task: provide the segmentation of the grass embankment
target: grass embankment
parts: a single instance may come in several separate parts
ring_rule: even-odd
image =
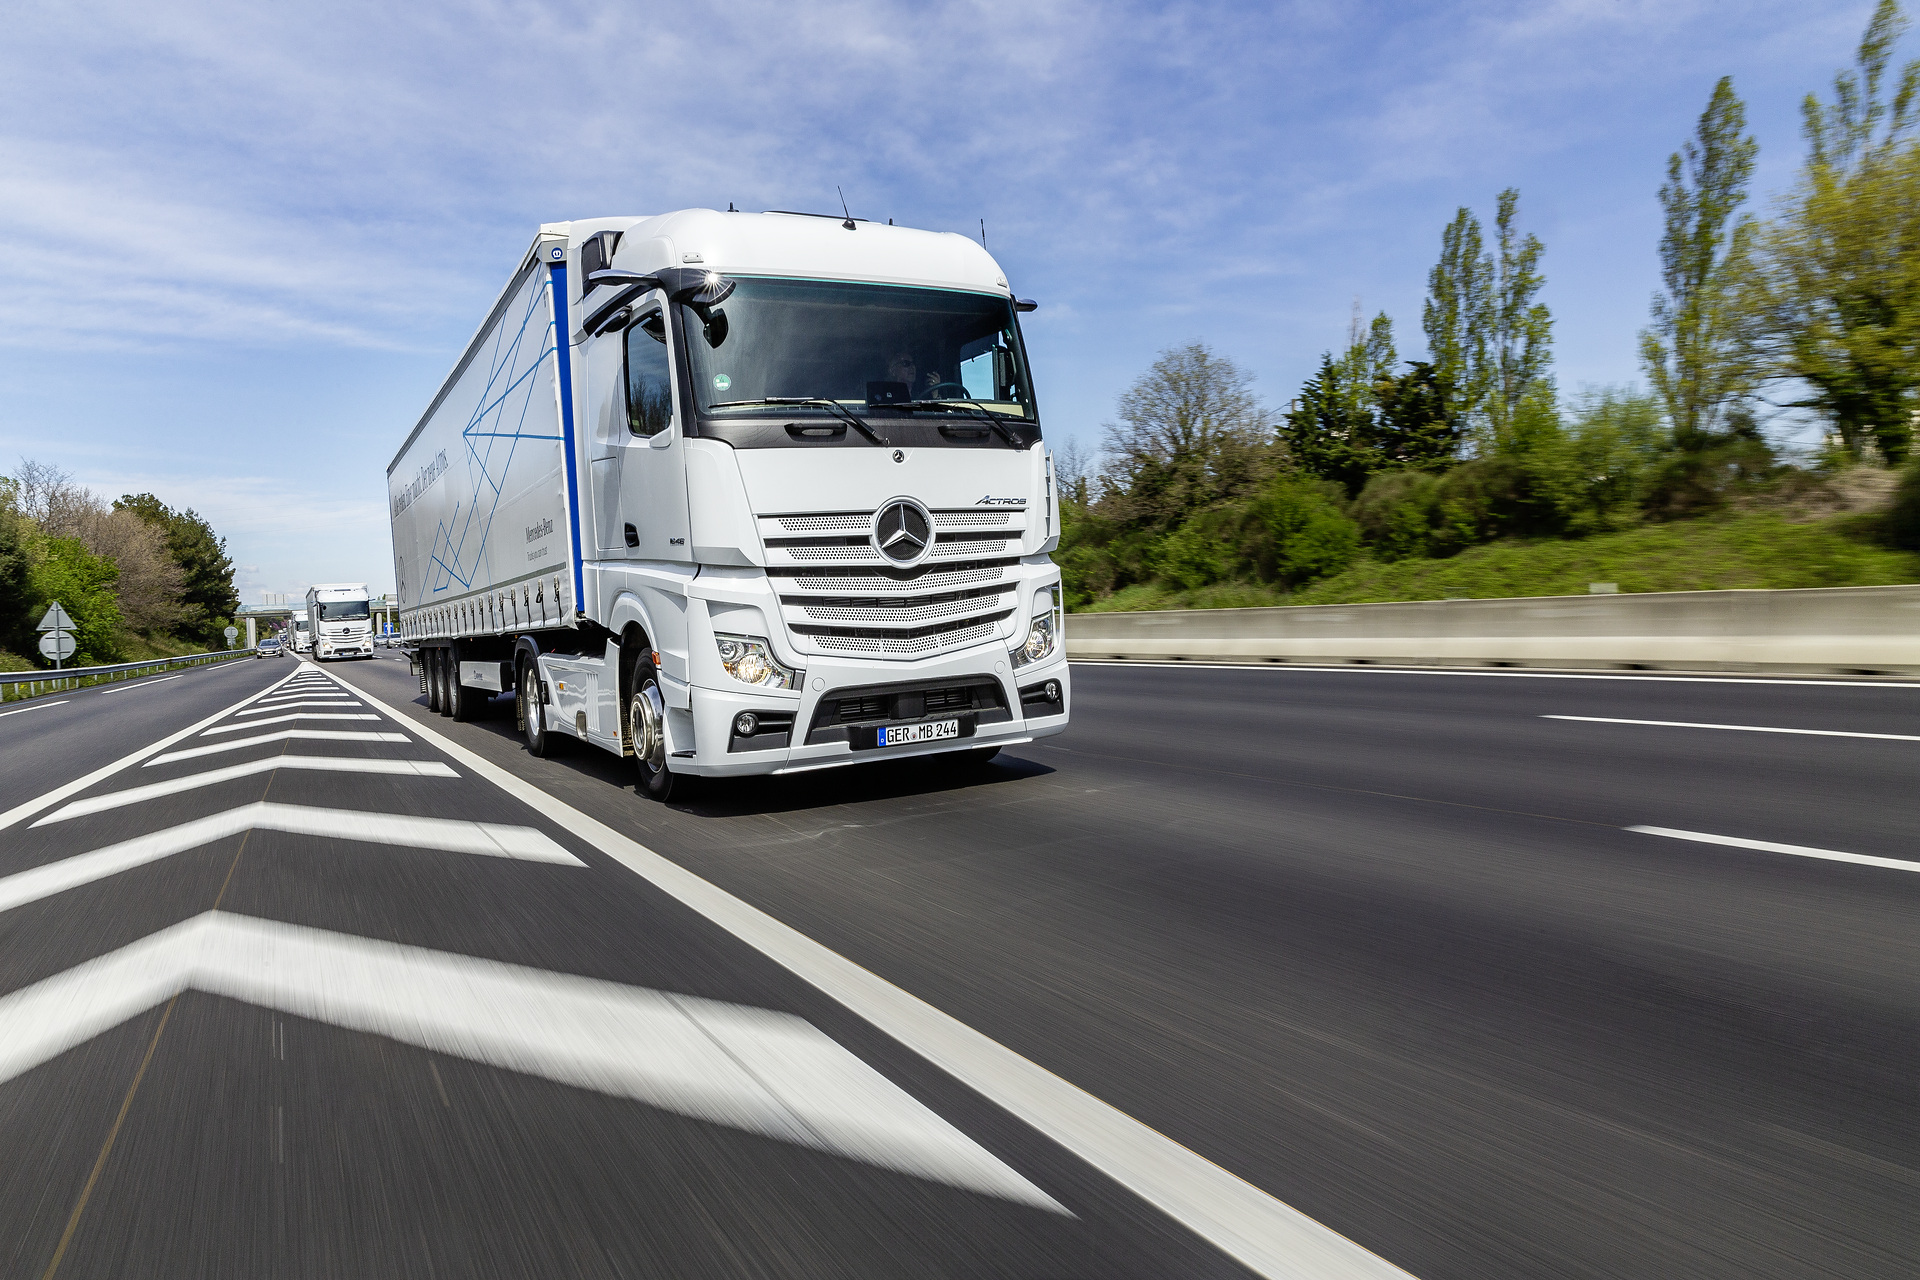
[[[1461,598],[1490,598],[1586,594],[1591,582],[1615,582],[1623,593],[1752,588],[1797,588],[1884,585],[1920,582],[1920,553],[1892,550],[1851,535],[1861,527],[1857,516],[1797,524],[1767,511],[1654,525],[1580,539],[1498,543],[1470,549],[1452,558],[1367,562],[1289,593],[1256,584],[1222,584],[1187,592],[1151,584],[1127,588],[1087,607],[1084,612],[1354,603]]]

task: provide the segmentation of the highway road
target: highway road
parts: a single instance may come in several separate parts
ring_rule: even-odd
[[[540,761],[521,749],[505,700],[474,724],[431,715],[402,660],[244,663],[74,694],[0,719],[0,1274],[9,1276],[1016,1277],[1890,1277],[1920,1274],[1920,848],[1920,685],[1897,682],[1087,664],[1075,667],[1074,729],[968,774],[904,762],[713,787],[669,808],[640,799],[624,762],[580,747]]]

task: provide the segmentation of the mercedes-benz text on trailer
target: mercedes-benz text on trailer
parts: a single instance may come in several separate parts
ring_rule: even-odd
[[[388,471],[401,624],[432,708],[466,719],[494,692],[511,691],[529,750],[543,755],[560,734],[635,758],[645,791],[663,799],[686,777],[794,771],[945,752],[957,767],[1066,727],[1069,697],[1056,547],[1060,520],[1017,316],[1034,305],[1014,299],[996,261],[969,238],[829,217],[695,211],[545,225]]]
[[[324,584],[311,587],[307,594],[307,614],[313,655],[319,659],[373,656],[373,647],[370,596],[367,584]]]

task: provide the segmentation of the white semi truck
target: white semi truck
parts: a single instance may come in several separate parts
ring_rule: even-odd
[[[459,719],[477,715],[493,693],[510,691],[528,750],[544,755],[561,735],[635,758],[643,790],[664,800],[689,778],[793,771],[944,752],[961,765],[1066,728],[1070,697],[1059,573],[1048,557],[1060,534],[1055,488],[1017,318],[1023,310],[996,261],[971,239],[837,217],[694,211],[545,225],[388,470],[400,622],[431,708]]]
[[[309,644],[316,659],[325,660],[347,657],[372,657],[374,652],[369,587],[363,583],[319,584],[310,588],[306,596]]]

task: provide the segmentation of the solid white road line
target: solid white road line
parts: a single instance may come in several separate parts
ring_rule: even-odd
[[[1164,662],[1090,659],[1070,659],[1071,665],[1174,670],[1182,669],[1325,673],[1559,680],[1643,681],[1682,683],[1920,689],[1920,682],[1870,681],[1798,678],[1605,673],[1588,674],[1576,672],[1403,667],[1366,664],[1327,666],[1258,662]]]
[[[260,720],[230,724],[206,730],[201,736],[209,736],[251,729],[262,725],[299,720],[337,720],[370,721],[380,719],[377,715],[366,713],[331,713],[297,712],[267,717]]]
[[[118,685],[99,692],[106,694],[151,687],[160,683],[181,678],[187,673],[157,677],[141,678]]]
[[[1910,735],[1728,724],[1663,721],[1568,715],[1542,715],[1543,719],[1638,726],[1666,727],[1867,739],[1920,742],[1920,735]]]
[[[306,707],[354,707],[365,705],[358,701],[348,698],[300,698],[289,700],[277,700],[270,704],[265,704],[236,713],[236,718],[261,715],[288,709]]]
[[[579,866],[586,865],[542,832],[522,826],[257,802],[0,878],[0,912],[252,829],[318,836],[342,840]]]
[[[189,988],[650,1105],[1064,1214],[1056,1201],[806,1021],[790,1015],[226,913],[210,911],[0,999],[0,1081],[8,1080]]]
[[[404,733],[359,731],[290,729],[278,731],[244,739],[238,739],[167,753],[146,761],[145,768],[271,742],[290,740],[348,741],[359,742],[406,742],[410,740]]]
[[[400,720],[475,776],[483,777],[785,968],[1262,1276],[1291,1280],[1384,1280],[1409,1274],[1262,1190],[848,959],[409,717],[340,677],[334,677],[381,712]]]
[[[289,679],[291,675],[273,685],[179,731],[91,772],[0,814],[0,830],[9,827],[31,814],[67,798],[103,779],[150,756],[214,723],[260,698],[275,691]],[[236,664],[228,663],[230,669]]]
[[[1632,832],[1755,851],[1865,865],[1910,872],[1920,872],[1920,862],[1820,849],[1816,848],[1650,826],[1631,826],[1624,829]]]
[[[32,705],[0,713],[0,717],[21,714],[25,712],[51,706],[66,705],[71,699],[62,699],[46,702],[37,702]]]
[[[460,776],[449,766],[437,761],[428,761],[277,755],[235,765],[78,800],[33,822],[33,828],[243,777],[280,770],[290,770],[448,778]]]

